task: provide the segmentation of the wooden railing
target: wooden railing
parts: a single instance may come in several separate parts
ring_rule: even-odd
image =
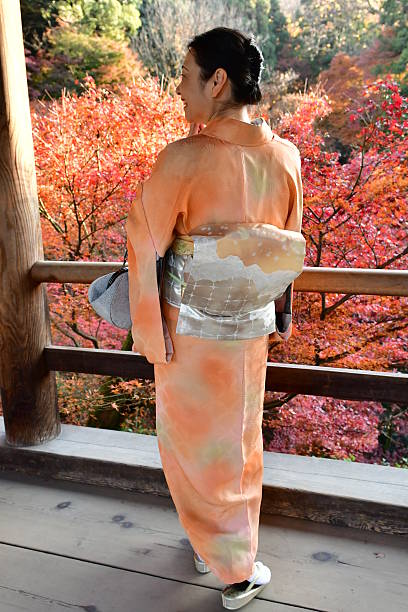
[[[2,209],[0,220],[0,348],[0,385],[7,444],[21,446],[38,444],[57,437],[61,431],[55,371],[59,370],[153,378],[153,366],[143,357],[131,352],[51,346],[51,328],[44,282],[89,283],[97,277],[120,267],[121,263],[60,262],[44,261],[38,201],[24,50],[19,2],[0,2],[0,194]],[[382,400],[408,402],[408,375],[324,367],[268,363],[266,389],[351,399]],[[408,271],[313,268],[306,268],[294,283],[294,291],[307,291],[404,296],[408,295]]]
[[[294,364],[267,363],[266,390],[292,392],[343,399],[408,402],[408,375],[402,374]],[[294,291],[403,296],[408,296],[408,271],[367,269],[322,268],[306,267],[302,273],[294,282]],[[130,351],[106,350],[80,348],[48,345],[44,350],[46,365],[49,370],[88,373],[138,378],[154,379],[154,367],[144,357]],[[90,283],[99,276],[117,270],[123,263],[70,262],[42,261],[34,264],[31,270],[31,280],[36,283],[50,282],[57,283]]]
[[[362,294],[392,296],[408,296],[408,270],[400,270],[367,269],[353,268],[305,267],[302,273],[294,280],[294,290],[308,292]],[[36,283],[44,282],[67,283],[90,283],[98,277],[121,268],[122,262],[94,262],[46,261],[36,261],[31,270],[31,279]]]

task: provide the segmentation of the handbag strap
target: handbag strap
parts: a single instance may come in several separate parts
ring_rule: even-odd
[[[128,251],[126,246],[124,260],[122,266],[117,270],[113,273],[110,274],[109,279],[107,284],[107,288],[111,286],[116,279],[122,274],[127,272],[128,270],[127,269],[126,262]]]

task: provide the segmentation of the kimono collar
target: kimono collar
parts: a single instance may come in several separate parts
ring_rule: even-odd
[[[249,146],[256,146],[269,142],[274,138],[274,134],[266,121],[261,117],[255,118],[250,124],[246,122],[230,117],[222,116],[216,116],[207,123],[206,127],[201,130],[198,135],[202,134],[215,137],[234,144]]]

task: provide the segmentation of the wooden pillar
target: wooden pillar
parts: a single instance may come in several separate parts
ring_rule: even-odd
[[[55,373],[47,370],[44,359],[44,346],[51,343],[51,337],[48,304],[45,285],[32,283],[29,273],[34,262],[44,259],[40,219],[38,205],[33,146],[19,0],[0,0],[0,280],[0,386],[5,425],[7,444],[14,446],[35,445],[56,437],[61,431],[58,409]]]

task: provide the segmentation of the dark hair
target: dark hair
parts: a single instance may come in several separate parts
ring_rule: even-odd
[[[249,37],[239,30],[225,27],[217,27],[194,37],[187,45],[188,49],[193,51],[196,62],[200,68],[200,78],[203,83],[207,82],[218,68],[224,68],[231,82],[232,94],[234,101],[233,105],[250,105],[259,103],[263,97],[259,86],[264,58],[262,53],[252,36]]]

